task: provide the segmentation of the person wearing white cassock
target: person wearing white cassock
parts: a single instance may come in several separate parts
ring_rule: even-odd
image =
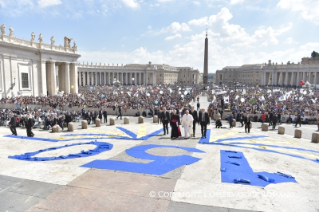
[[[194,120],[192,115],[190,115],[188,110],[186,110],[185,113],[182,118],[182,126],[184,129],[185,134],[185,138],[190,138],[192,130],[193,120]]]

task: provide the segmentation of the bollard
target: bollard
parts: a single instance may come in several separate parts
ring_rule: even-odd
[[[95,124],[96,122],[96,127],[101,127],[101,120],[97,118],[96,117]]]
[[[129,124],[129,118],[128,117],[124,117],[124,124]]]
[[[110,118],[109,121],[110,121],[110,125],[115,125],[115,119],[114,118]]]
[[[278,134],[282,134],[281,135],[285,134],[285,128],[281,126],[279,126],[278,129]]]
[[[138,119],[138,123],[144,123],[144,117],[142,116],[141,115]]]
[[[262,131],[268,131],[268,124],[262,124]]]
[[[74,126],[72,122],[69,122],[68,125],[68,131],[73,132],[74,130]]]
[[[319,133],[314,133],[312,134],[312,138],[311,142],[315,143],[319,143]]]
[[[301,138],[302,134],[302,131],[298,129],[296,129],[294,135],[295,138]]]
[[[88,127],[87,121],[86,120],[82,120],[81,125],[82,123],[82,129],[87,129]]]
[[[236,120],[233,120],[232,125],[234,127],[236,127]]]
[[[52,130],[54,133],[59,132],[60,132],[60,128],[59,125],[54,125],[52,128]]]
[[[153,123],[158,123],[158,117],[159,116],[155,115],[153,117]]]

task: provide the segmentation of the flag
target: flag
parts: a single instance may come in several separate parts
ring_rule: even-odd
[[[300,86],[306,85],[305,84],[305,83],[302,79],[300,82]]]

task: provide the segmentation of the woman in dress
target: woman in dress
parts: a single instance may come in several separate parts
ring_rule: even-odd
[[[171,120],[170,125],[172,129],[171,132],[171,138],[174,139],[175,139],[181,136],[180,128],[179,127],[180,123],[180,119],[179,115],[176,114],[176,110],[173,110],[173,114],[171,116]]]

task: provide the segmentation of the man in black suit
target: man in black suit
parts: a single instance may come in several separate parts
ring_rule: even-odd
[[[66,116],[65,117],[65,121],[67,125],[68,128],[68,124],[72,121],[72,117],[70,113],[71,112],[67,112]]]
[[[119,115],[117,116],[117,120],[119,116],[121,120],[122,120],[122,109],[120,105],[119,104],[118,109]]]
[[[160,117],[161,117],[161,121],[163,124],[164,135],[166,135],[166,133],[169,134],[168,131],[168,123],[170,123],[170,116],[168,111],[166,111],[166,107],[164,107]]]
[[[201,126],[202,139],[204,137],[206,138],[207,125],[210,125],[210,120],[207,112],[205,112],[205,109],[201,109],[201,113],[199,113],[199,121],[198,121]]]
[[[104,123],[107,123],[107,112],[105,108],[103,111]]]
[[[195,109],[194,111],[194,106],[192,106],[190,111],[189,114],[192,115],[193,119],[193,137],[195,137],[195,130],[196,124],[198,121],[197,111]]]
[[[250,133],[250,131],[251,125],[250,127],[251,123],[251,122],[249,114],[247,113],[245,118],[244,119],[245,127],[245,131],[247,134],[247,130],[248,128],[248,133]]]
[[[28,138],[29,137],[33,137],[34,135],[33,131],[32,133],[32,128],[33,126],[31,118],[29,118],[29,115],[30,114],[26,115],[25,120],[25,125]]]
[[[10,129],[12,133],[12,135],[16,135],[17,137],[16,126],[16,119],[11,112],[10,117],[11,118],[9,123]]]

